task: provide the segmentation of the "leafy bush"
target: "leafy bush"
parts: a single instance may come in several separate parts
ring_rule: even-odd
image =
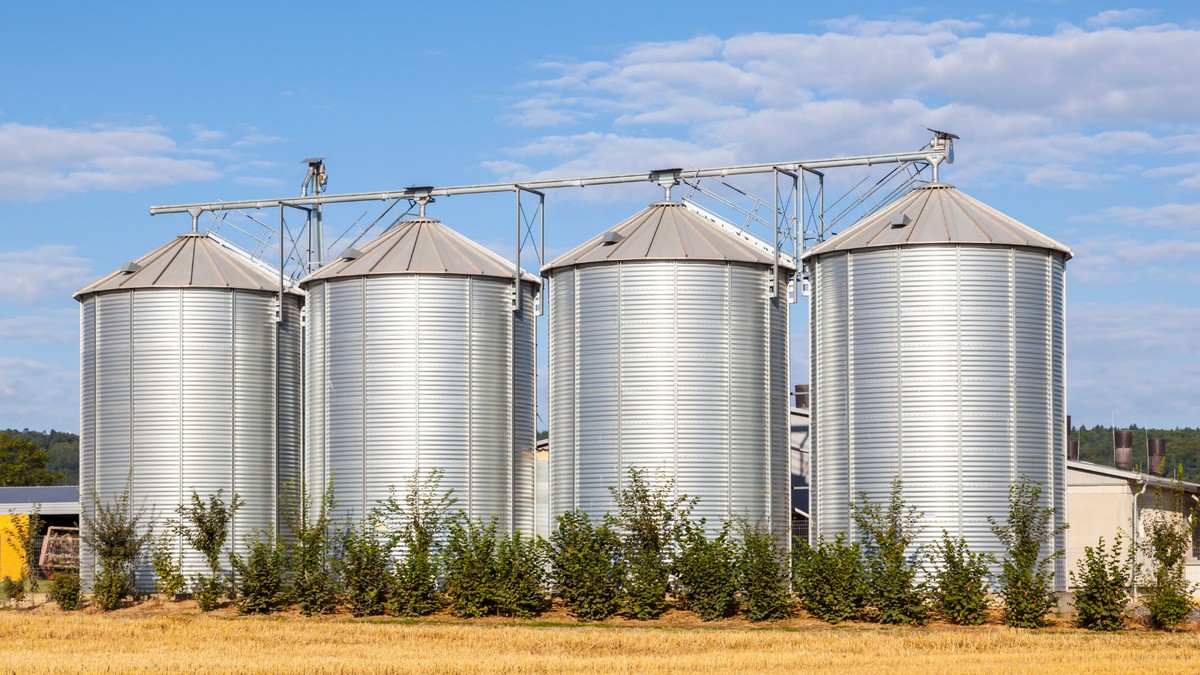
[[[337,603],[337,588],[333,568],[333,555],[330,534],[330,524],[329,511],[334,504],[332,479],[322,494],[319,504],[314,506],[307,490],[302,485],[299,513],[288,514],[291,533],[291,545],[287,551],[287,567],[291,575],[292,591],[296,604],[305,616],[330,613],[335,610]]]
[[[10,602],[14,604],[18,604],[24,600],[26,596],[26,592],[24,580],[20,578],[14,580],[9,576],[5,576],[2,581],[2,588],[5,598]]]
[[[1044,626],[1046,614],[1058,604],[1053,589],[1055,561],[1064,555],[1061,549],[1042,555],[1042,544],[1052,541],[1066,526],[1053,526],[1056,509],[1040,505],[1042,491],[1040,486],[1023,477],[1010,486],[1008,500],[1009,506],[1007,520],[1002,524],[989,516],[992,531],[1000,540],[1006,552],[999,579],[1000,593],[1004,603],[1004,623],[1012,627],[1037,628]]]
[[[285,568],[285,553],[280,542],[268,532],[249,544],[249,552],[244,560],[235,553],[232,559],[236,582],[236,604],[239,612],[243,614],[266,614],[281,610],[287,605],[287,590],[284,582]]]
[[[142,529],[140,522],[144,514],[144,509],[134,510],[131,503],[130,485],[128,480],[122,493],[110,502],[102,502],[94,492],[95,515],[84,510],[81,515],[84,526],[81,530],[81,541],[93,550],[96,556],[98,568],[93,583],[93,600],[102,610],[109,611],[118,608],[123,600],[134,592],[133,579],[133,569],[147,544],[153,539],[152,528]]]
[[[626,610],[634,619],[647,620],[661,615],[666,609],[666,596],[672,571],[669,556],[672,548],[680,538],[696,501],[684,495],[675,495],[676,480],[660,476],[654,483],[648,480],[644,471],[636,467],[630,467],[626,485],[623,489],[610,488],[617,508],[614,527],[622,536],[622,550],[625,562],[625,580]]]
[[[245,504],[235,492],[228,503],[222,498],[223,489],[209,495],[204,501],[193,489],[190,504],[178,506],[176,510],[181,519],[174,524],[177,533],[195,550],[203,555],[209,571],[209,575],[197,574],[192,577],[192,592],[202,611],[210,611],[216,608],[220,598],[225,594],[226,584],[220,566],[222,550],[229,534],[229,529],[236,512]]]
[[[1183,489],[1174,482],[1168,489],[1156,489],[1156,503],[1160,506],[1144,519],[1145,536],[1142,548],[1149,553],[1149,576],[1144,582],[1144,605],[1149,612],[1151,626],[1172,631],[1185,619],[1193,607],[1192,594],[1194,589],[1185,577],[1185,566],[1192,537],[1189,525],[1189,516],[1194,517],[1187,509]]]
[[[726,524],[715,539],[706,538],[703,520],[689,528],[683,538],[677,564],[680,595],[684,605],[699,615],[702,620],[711,621],[732,616],[737,610],[737,549],[730,541],[730,525]]]
[[[399,540],[405,555],[395,567],[394,585],[391,600],[391,612],[403,616],[423,616],[438,610],[442,606],[437,586],[438,572],[434,546],[444,536],[448,512],[456,502],[451,490],[441,490],[442,471],[434,469],[423,480],[417,470],[406,480],[406,488],[402,502],[393,493],[381,506],[380,513],[388,522],[399,525]]]
[[[155,590],[170,600],[176,600],[185,588],[186,584],[186,579],[182,571],[182,565],[176,550],[176,539],[170,533],[155,539],[150,546],[151,561],[155,572]]]
[[[221,577],[196,574],[192,578],[191,584],[192,590],[192,596],[196,601],[200,610],[204,612],[212,611],[218,607],[220,599],[225,595],[226,585]]]
[[[866,606],[869,592],[866,580],[866,571],[862,561],[862,552],[859,544],[846,544],[845,535],[840,533],[831,541],[827,541],[822,537],[814,548],[804,541],[796,542],[793,559],[793,584],[797,594],[806,610],[820,619],[834,624],[860,617]]]
[[[774,536],[760,524],[750,525],[744,522],[740,525],[741,541],[736,550],[737,554],[736,564],[738,584],[744,605],[747,619],[755,622],[783,619],[791,615],[793,605],[789,584],[789,577],[786,552],[778,545]]]
[[[948,622],[960,625],[980,625],[985,622],[988,605],[986,581],[991,558],[989,554],[971,552],[964,537],[953,537],[943,529],[941,542],[934,543],[930,561],[934,567],[932,596],[938,611]]]
[[[80,608],[80,594],[81,588],[80,577],[77,571],[71,570],[56,570],[51,582],[49,594],[51,599],[65,612]]]
[[[1105,549],[1104,537],[1100,537],[1096,547],[1085,547],[1083,558],[1078,562],[1079,574],[1072,570],[1069,577],[1075,589],[1074,598],[1078,624],[1082,627],[1098,631],[1116,631],[1121,629],[1129,612],[1129,596],[1126,589],[1130,584],[1133,576],[1131,562],[1122,559],[1122,537],[1119,529],[1110,551]]]
[[[549,561],[545,544],[542,540],[529,538],[516,531],[511,536],[498,539],[496,554],[496,612],[504,616],[531,617],[543,612],[548,604],[547,583],[547,572]]]
[[[394,538],[383,536],[380,531],[378,514],[372,514],[359,528],[348,528],[343,545],[341,567],[346,602],[355,616],[371,616],[383,614],[387,611],[393,583],[390,552],[394,547]]]
[[[463,515],[449,521],[449,538],[442,552],[443,568],[445,575],[444,590],[449,597],[451,612],[460,617],[477,617],[492,613],[497,605],[496,519],[486,524],[478,520],[470,520]]]
[[[551,538],[551,560],[556,592],[575,616],[586,621],[608,619],[620,609],[621,585],[623,574],[620,555],[621,538],[607,522],[594,526],[586,513],[576,510],[560,514],[557,519],[557,526]]]
[[[920,530],[918,522],[922,516],[914,508],[904,505],[902,481],[897,477],[892,482],[889,500],[886,506],[870,502],[865,493],[861,494],[861,504],[850,504],[852,518],[864,538],[864,552],[870,596],[869,602],[875,608],[877,621],[886,624],[919,625],[926,623],[927,618],[925,585],[917,581],[921,568],[919,551],[908,555]]]

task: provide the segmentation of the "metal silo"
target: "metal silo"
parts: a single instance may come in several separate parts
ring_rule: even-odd
[[[695,514],[706,518],[711,532],[725,519],[744,516],[781,534],[789,532],[787,297],[770,297],[776,258],[772,248],[680,203],[662,202],[651,206],[545,266],[550,282],[550,450],[552,515],[578,508],[596,517],[615,508],[609,488],[623,486],[631,466],[675,477],[678,492],[700,498]]]
[[[500,531],[534,532],[535,376],[535,299],[541,280],[524,273],[517,298],[513,264],[434,220],[422,217],[396,225],[358,251],[352,249],[300,282],[306,291],[306,417],[305,474],[310,495],[315,500],[332,480],[336,519],[359,520],[396,488],[399,500],[413,471],[443,470],[442,487],[452,489],[459,508],[472,518],[498,518]]]
[[[811,339],[814,481],[814,537],[856,532],[847,504],[864,492],[874,502],[886,502],[893,476],[902,478],[906,502],[924,514],[922,545],[941,536],[942,530],[965,537],[973,550],[1003,555],[987,517],[1006,518],[1008,487],[1023,475],[1042,486],[1044,506],[1058,508],[1058,524],[1064,517],[1064,269],[1071,250],[947,185],[934,184],[919,188],[805,254],[812,276]],[[1064,541],[1047,542],[1048,551],[1064,547]]]
[[[134,510],[144,510],[145,522],[161,533],[179,505],[189,500],[193,489],[203,497],[222,489],[226,501],[236,492],[246,504],[235,516],[228,548],[244,553],[246,539],[261,531],[276,532],[280,524],[279,494],[299,481],[300,423],[300,296],[293,290],[281,291],[278,273],[208,235],[189,232],[88,286],[74,295],[81,304],[81,389],[80,498],[83,511],[95,514],[96,498],[108,502],[129,486]],[[206,570],[202,557],[179,542],[186,575]],[[154,578],[148,563],[136,569],[137,586],[144,591],[152,590]],[[86,586],[90,586],[95,560],[85,549],[82,568]]]

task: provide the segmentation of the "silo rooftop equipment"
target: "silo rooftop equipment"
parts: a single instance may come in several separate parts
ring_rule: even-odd
[[[77,299],[97,293],[148,288],[210,288],[278,292],[280,284],[278,273],[221,243],[206,233],[189,232],[180,235],[173,240],[81,289],[73,296]],[[289,287],[288,292],[297,292]]]
[[[438,220],[427,218],[416,218],[400,223],[358,250],[350,248],[338,258],[303,279],[302,284],[318,281],[362,276],[420,274],[477,276],[512,278],[514,271],[513,263],[449,228]],[[524,271],[521,278],[525,281],[540,284],[539,278]]]
[[[775,260],[773,249],[764,243],[704,216],[681,203],[666,201],[653,204],[546,265],[543,272],[558,268],[597,263],[655,260],[696,260],[742,262],[771,265]],[[788,256],[781,256],[780,265],[791,268],[795,265]]]
[[[805,259],[836,252],[883,247],[948,243],[1030,247],[1060,252],[1069,260],[1073,254],[1069,248],[947,184],[934,183],[916,189],[890,205],[866,217],[843,232],[808,250],[804,255]]]

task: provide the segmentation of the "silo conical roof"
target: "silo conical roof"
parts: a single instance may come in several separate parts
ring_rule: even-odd
[[[1069,248],[947,184],[935,183],[918,188],[886,207],[864,218],[836,236],[808,250],[804,255],[804,259],[829,253],[874,248],[911,245],[951,243],[1031,247],[1060,252],[1068,259],[1073,255]],[[904,215],[909,221],[902,225]]]
[[[773,265],[776,259],[770,246],[729,226],[720,225],[717,220],[703,215],[678,202],[660,202],[654,204],[547,264],[543,269],[543,273],[552,269],[594,263],[642,260],[697,260],[742,262]],[[781,256],[780,264],[791,269],[795,265],[788,256]]]
[[[320,280],[378,275],[424,274],[476,276],[511,278],[515,269],[513,263],[449,228],[438,220],[426,218],[416,218],[401,223],[362,247],[361,254],[353,258],[344,257],[331,262],[300,281],[301,285]],[[540,278],[523,271],[522,280],[540,284]]]
[[[168,243],[79,290],[74,297],[79,299],[92,294],[146,288],[210,288],[278,292],[280,283],[278,273],[238,252],[206,233],[189,232],[180,235]],[[297,292],[289,287],[288,292]]]

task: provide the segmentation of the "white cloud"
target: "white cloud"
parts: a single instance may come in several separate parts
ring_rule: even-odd
[[[68,296],[92,280],[92,260],[78,256],[73,246],[49,244],[23,250],[0,252],[0,278],[5,281],[0,285],[0,301],[12,302],[29,305],[47,299]]]
[[[1073,247],[1075,255],[1068,267],[1071,280],[1100,285],[1128,284],[1140,280],[1148,280],[1176,286],[1183,284],[1200,284],[1200,241],[1175,240],[1144,241],[1127,237],[1108,235],[1090,235]]]
[[[1124,225],[1178,229],[1200,228],[1200,203],[1185,204],[1181,203],[1168,203],[1147,207],[1110,207],[1095,213],[1071,218],[1077,222],[1103,222]]]
[[[216,178],[219,174],[211,162],[179,157],[175,142],[158,129],[149,127],[126,127],[56,128],[7,123],[0,126],[0,155],[6,159],[0,171],[0,198],[41,199],[53,195],[100,190],[128,190]]]
[[[1088,26],[1099,27],[1104,27],[1134,23],[1143,20],[1148,14],[1147,10],[1139,9],[1127,9],[1123,10],[1109,10],[1103,11],[1094,16],[1089,18],[1086,22]]]
[[[33,342],[39,344],[73,344],[79,341],[79,316],[76,310],[67,309],[65,310],[46,310],[32,315],[0,317],[0,341],[21,342]]]
[[[79,395],[79,379],[76,371],[33,360],[0,355],[0,426],[13,426],[44,430],[55,429],[77,431],[79,427],[78,399]]]

